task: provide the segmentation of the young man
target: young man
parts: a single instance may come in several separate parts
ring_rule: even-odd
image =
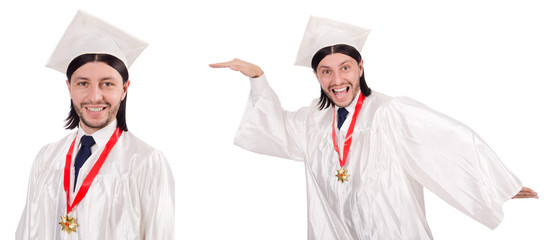
[[[174,181],[169,165],[161,152],[147,145],[128,131],[125,114],[127,94],[130,82],[127,70],[147,44],[99,19],[79,10],[48,62],[48,66],[67,75],[67,84],[71,99],[71,108],[67,122],[67,129],[79,129],[59,141],[45,146],[37,155],[31,173],[26,204],[16,234],[17,239],[174,239]]]
[[[308,204],[308,239],[433,239],[424,214],[423,186],[427,188],[454,207],[490,228],[496,228],[503,216],[501,206],[505,201],[514,197],[538,197],[530,188],[523,188],[520,182],[501,162],[479,136],[466,126],[409,98],[394,98],[372,91],[365,82],[363,64],[360,52],[369,30],[342,23],[320,18],[310,18],[297,58],[297,65],[312,67],[322,90],[320,100],[293,113],[283,110],[276,95],[269,86],[262,71],[258,66],[236,59],[226,63],[210,64],[216,68],[226,67],[240,72],[251,78],[251,94],[243,119],[235,138],[235,144],[245,149],[259,153],[303,161],[306,169]]]

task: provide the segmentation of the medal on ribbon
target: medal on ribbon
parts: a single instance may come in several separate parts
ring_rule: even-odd
[[[58,223],[62,226],[62,231],[66,231],[68,235],[69,234],[72,232],[76,232],[76,227],[78,227],[78,224],[76,223],[76,219],[71,217],[67,214],[64,218],[64,216],[61,216],[61,222]]]
[[[345,169],[342,168],[337,170],[337,175],[335,175],[338,179],[338,181],[342,181],[340,182],[344,183],[344,181],[348,181],[349,174],[348,173],[346,169]]]
[[[74,199],[72,204],[70,204],[70,178],[72,155],[76,139],[76,135],[72,143],[66,156],[66,161],[64,173],[64,189],[66,193],[67,211],[66,215],[61,217],[61,222],[58,223],[62,226],[61,231],[65,231],[68,235],[72,232],[76,232],[76,228],[80,225],[77,224],[76,218],[68,216],[69,214],[76,205],[83,199],[87,192],[91,184],[95,178],[106,159],[106,158],[118,140],[122,133],[122,129],[117,128],[110,138],[101,154],[96,162],[84,180],[79,190]]]
[[[364,101],[365,97],[361,92],[359,98],[356,104],[353,116],[349,127],[346,136],[343,149],[343,154],[342,159],[337,141],[335,126],[335,114],[332,123],[332,136],[334,148],[337,153],[339,159],[340,169],[337,169],[337,173],[335,176],[337,177],[337,181],[341,181],[342,184],[346,181],[349,181],[349,176],[348,171],[344,168],[352,141],[352,133],[353,133],[357,117],[360,111]]]

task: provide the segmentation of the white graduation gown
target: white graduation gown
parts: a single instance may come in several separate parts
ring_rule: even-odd
[[[486,143],[468,127],[409,98],[401,97],[392,98],[376,92],[367,97],[357,119],[349,154],[344,168],[348,170],[350,180],[343,183],[337,181],[336,170],[340,167],[337,154],[333,147],[331,125],[334,115],[334,107],[319,111],[317,101],[295,112],[284,111],[276,95],[263,77],[251,80],[252,85],[251,94],[241,124],[235,137],[235,144],[250,151],[304,162],[306,175],[308,210],[308,239],[433,239],[425,217],[423,187],[427,188],[455,208],[490,228],[495,228],[503,217],[502,204],[520,191],[522,184],[502,163]],[[339,139],[339,146],[343,145],[344,137]],[[349,125],[349,116],[344,125]]]
[[[66,155],[75,136],[74,132],[59,141],[43,147],[37,155],[32,168],[29,183],[26,204],[16,232],[16,239],[38,239],[42,240],[65,239],[71,240],[82,239],[91,240],[124,239],[141,240],[174,239],[174,182],[171,170],[165,158],[161,152],[152,148],[129,132],[123,132],[118,141],[111,151],[85,196],[69,215],[76,218],[79,225],[74,233],[68,234],[61,230],[59,223],[66,212],[66,197],[63,185],[64,170]],[[71,203],[84,179],[103,150],[106,142],[116,128],[116,123],[99,131],[109,129],[106,140],[96,142],[99,146],[82,167],[79,174],[76,191],[71,193]],[[73,164],[78,150],[78,138],[73,155]],[[71,189],[73,189],[74,166],[71,170]]]

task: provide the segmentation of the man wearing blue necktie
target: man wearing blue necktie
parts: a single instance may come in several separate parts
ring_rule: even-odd
[[[308,239],[432,239],[432,235],[425,217],[424,208],[423,189],[427,188],[455,208],[490,228],[495,228],[503,218],[502,204],[510,198],[537,198],[537,193],[528,188],[522,187],[521,181],[512,174],[479,136],[466,126],[408,97],[392,97],[373,91],[367,86],[364,76],[363,62],[360,52],[370,30],[322,18],[311,17],[297,55],[297,65],[311,67],[321,87],[321,97],[311,105],[292,112],[283,110],[276,95],[269,85],[261,68],[253,64],[237,59],[227,62],[211,64],[213,68],[229,68],[242,73],[250,78],[251,92],[241,124],[235,136],[235,144],[249,151],[305,162],[308,202]]]
[[[43,240],[66,239],[92,239],[96,240],[113,239],[174,239],[174,181],[168,162],[160,151],[153,148],[129,132],[126,120],[126,105],[128,89],[130,84],[128,69],[147,44],[94,16],[79,11],[69,26],[53,54],[47,66],[66,75],[71,102],[69,115],[66,120],[66,129],[78,129],[59,141],[47,145],[40,150],[34,162],[30,177],[26,203],[16,234],[16,239],[39,239]]]

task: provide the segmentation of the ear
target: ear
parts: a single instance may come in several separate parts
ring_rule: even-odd
[[[320,80],[318,75],[316,71],[313,71],[313,72],[315,76],[319,83]]]
[[[129,86],[131,81],[129,79],[123,86],[123,93],[121,97],[121,101],[125,99],[127,92]]]
[[[360,76],[362,76],[364,72],[363,63],[364,63],[363,60],[363,58],[359,63]]]
[[[69,81],[70,80],[66,80],[66,82],[68,89],[68,90],[71,95],[71,85]]]

